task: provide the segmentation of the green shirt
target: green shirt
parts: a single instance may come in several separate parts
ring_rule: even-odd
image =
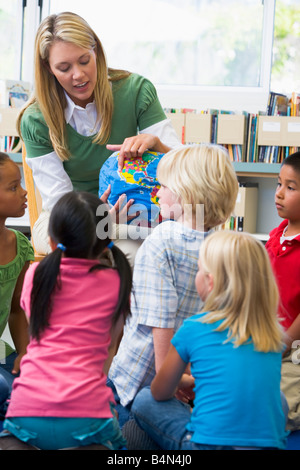
[[[18,278],[24,266],[27,261],[34,261],[34,252],[31,244],[25,235],[18,231],[11,229],[16,234],[17,248],[17,255],[11,262],[5,265],[0,265],[0,338],[6,326],[11,309],[11,306],[13,295]],[[0,359],[3,358],[3,341],[0,346]],[[6,355],[11,353],[13,349],[6,348]]]
[[[132,74],[128,77],[112,83],[114,106],[111,135],[107,143],[116,144],[122,144],[125,138],[138,134],[136,133],[167,118],[158,99],[155,88],[151,82],[136,74]],[[106,145],[93,144],[93,136],[86,137],[76,132],[68,123],[66,126],[67,138],[70,154],[69,160],[63,163],[65,171],[70,177],[74,190],[87,191],[98,195],[100,168],[112,152],[106,149]],[[22,118],[21,127],[22,136],[25,144],[28,158],[40,157],[54,151],[49,136],[48,128],[36,103],[27,108]]]

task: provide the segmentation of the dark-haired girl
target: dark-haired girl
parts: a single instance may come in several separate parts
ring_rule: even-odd
[[[6,153],[0,152],[0,419],[4,412],[3,407],[10,392],[13,380],[19,372],[20,360],[25,353],[29,338],[26,318],[24,312],[20,306],[20,297],[24,276],[31,260],[34,260],[34,252],[31,244],[25,235],[20,232],[7,227],[6,222],[8,217],[21,217],[25,213],[27,198],[27,192],[21,185],[21,175],[19,167],[9,157]],[[2,334],[8,323],[11,336],[15,349],[1,339]]]
[[[125,444],[113,409],[114,401],[111,389],[106,386],[106,375],[110,361],[110,355],[121,333],[124,321],[129,312],[129,299],[131,287],[131,269],[125,256],[110,240],[110,221],[107,207],[94,195],[84,192],[70,192],[63,196],[55,205],[50,217],[49,234],[52,253],[29,269],[25,279],[21,302],[28,317],[31,338],[26,355],[23,359],[21,377],[16,379],[4,424],[4,428],[19,438],[41,449],[56,449],[101,444],[111,449],[118,449]]]

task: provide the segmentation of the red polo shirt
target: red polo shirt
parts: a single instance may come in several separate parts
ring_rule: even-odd
[[[276,277],[280,295],[279,315],[282,320],[281,323],[285,330],[289,328],[300,312],[300,235],[291,240],[285,240],[282,245],[280,241],[284,228],[288,225],[288,220],[284,220],[279,226],[270,232],[270,237],[266,245],[271,261],[274,273]]]

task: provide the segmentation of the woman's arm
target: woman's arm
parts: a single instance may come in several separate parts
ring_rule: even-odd
[[[73,190],[73,185],[68,175],[64,169],[63,164],[55,152],[48,153],[49,154],[33,158],[26,158],[26,162],[32,170],[34,181],[41,195],[43,203],[43,209],[46,210],[51,211],[56,202],[65,194]]]
[[[151,391],[153,396],[156,400],[161,401],[169,399],[173,397],[180,382],[187,365],[181,358],[172,344],[169,349],[168,353],[163,363],[152,382],[151,387]]]

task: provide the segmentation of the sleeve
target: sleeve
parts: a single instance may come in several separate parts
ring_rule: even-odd
[[[175,325],[176,314],[178,306],[178,298],[174,282],[174,277],[170,261],[167,255],[167,251],[162,239],[159,247],[152,239],[152,235],[148,236],[139,249],[135,261],[133,277],[132,313],[138,317],[138,323],[152,327],[165,328],[173,328]]]
[[[150,81],[143,77],[136,75],[138,76],[134,76],[135,79],[132,85],[136,88],[136,113],[138,125],[139,130],[143,130],[152,125],[167,119],[166,116],[160,103],[157,94],[156,90],[154,86]]]
[[[21,129],[22,139],[24,142],[26,148],[27,158],[33,158],[48,154],[54,151],[49,135],[49,131],[45,121],[41,113],[36,105],[33,105],[26,109],[21,120]]]
[[[183,361],[187,363],[190,362],[190,355],[188,351],[189,342],[187,338],[191,339],[192,331],[189,332],[189,329],[186,321],[184,321],[182,325],[177,331],[171,340],[171,343],[175,348],[177,352]]]
[[[173,149],[179,147],[183,146],[180,141],[174,128],[170,120],[165,118],[164,120],[147,128],[140,130],[140,133],[151,134],[157,136],[164,144]]]
[[[34,181],[41,195],[44,210],[50,211],[61,196],[73,189],[73,186],[69,177],[65,170],[62,162],[54,151],[50,140],[48,128],[40,111],[37,104],[32,104],[24,113],[21,122],[21,133],[26,149],[26,162],[32,170]]]
[[[18,233],[18,234],[22,256],[24,263],[30,261],[34,261],[35,257],[34,256],[34,250],[32,245],[28,239],[23,233],[19,232]]]
[[[34,158],[26,158],[26,161],[31,169],[35,183],[41,195],[44,210],[51,211],[56,202],[65,194],[73,190],[73,185],[68,175],[65,170],[62,162],[54,151],[50,154]]]

